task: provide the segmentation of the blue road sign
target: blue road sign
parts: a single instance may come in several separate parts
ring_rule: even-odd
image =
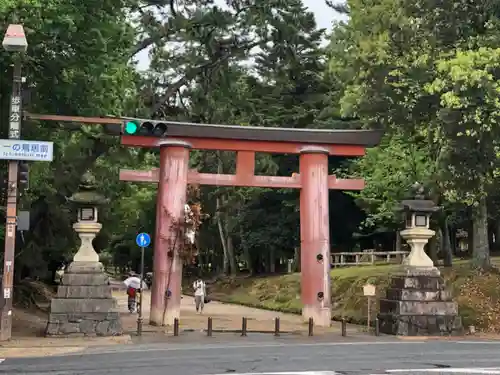
[[[137,235],[136,240],[136,244],[140,247],[147,247],[150,245],[151,241],[150,235],[146,233],[141,233]]]

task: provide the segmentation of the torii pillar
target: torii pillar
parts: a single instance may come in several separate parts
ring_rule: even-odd
[[[301,151],[299,158],[299,164],[302,186],[300,193],[301,263],[301,293],[303,306],[302,314],[305,321],[312,317],[316,325],[323,326],[329,326],[331,322],[330,256],[329,200],[328,175],[328,150],[321,147],[307,147]]]
[[[163,322],[168,325],[172,325],[175,318],[179,317],[180,313],[182,270],[182,260],[178,252],[184,239],[179,237],[179,223],[184,217],[184,205],[186,201],[188,166],[190,145],[186,142],[164,140],[160,145],[160,162],[159,185],[157,200],[157,211],[153,270],[156,281],[152,284],[150,323],[154,325],[161,325]],[[165,299],[167,290],[171,290],[171,295]]]

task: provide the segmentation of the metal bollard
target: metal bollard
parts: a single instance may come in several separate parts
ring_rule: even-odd
[[[208,317],[207,322],[207,336],[210,337],[212,336],[213,326],[212,317]]]
[[[275,323],[274,336],[280,336],[280,321],[279,317],[276,317],[275,319]]]
[[[314,324],[313,318],[311,316],[308,321],[308,334],[309,336],[313,336]]]
[[[378,317],[376,317],[375,322],[375,336],[379,336],[380,334],[380,322]]]
[[[173,334],[175,336],[179,336],[179,319],[177,318],[174,319]]]
[[[242,337],[247,336],[247,319],[246,317],[242,317],[242,321],[241,334]]]
[[[342,319],[341,324],[341,333],[343,337],[346,337],[347,336],[346,331],[346,320],[344,319]]]

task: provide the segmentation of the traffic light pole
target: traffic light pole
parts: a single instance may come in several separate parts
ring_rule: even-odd
[[[14,269],[17,216],[17,209],[18,189],[17,185],[18,175],[18,161],[9,161],[8,166],[8,175],[6,211],[5,238],[4,259],[2,281],[2,286],[0,298],[0,341],[6,341],[11,339],[12,327],[12,312]],[[11,102],[9,114],[9,139],[19,139],[20,137],[22,110],[22,100],[21,96],[22,84],[21,72],[22,68],[20,56],[15,56]]]

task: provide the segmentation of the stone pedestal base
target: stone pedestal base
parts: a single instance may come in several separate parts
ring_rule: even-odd
[[[407,336],[430,336],[459,335],[463,332],[461,319],[458,315],[457,303],[453,302],[449,291],[445,290],[444,281],[437,270],[426,270],[425,272],[407,269],[406,274],[398,275],[393,277],[385,299],[380,299],[380,312],[379,316],[380,332],[388,334]]]
[[[72,262],[63,276],[62,284],[58,288],[57,297],[53,298],[51,302],[49,319],[46,331],[46,336],[70,336],[74,335],[97,336],[114,336],[123,334],[119,313],[116,308],[116,300],[113,299],[108,276],[104,273],[102,264],[98,262]]]

